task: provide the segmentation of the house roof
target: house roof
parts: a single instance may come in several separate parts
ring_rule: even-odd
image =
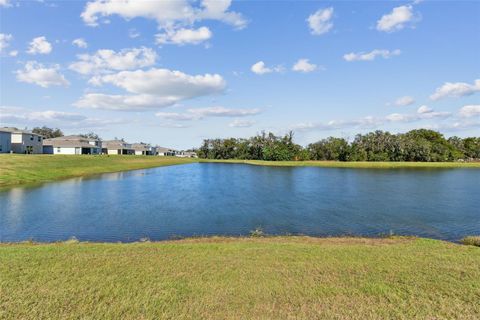
[[[88,141],[76,140],[63,140],[45,139],[43,143],[44,146],[63,147],[70,147],[95,148],[99,148],[99,147],[89,144]]]
[[[2,127],[1,129],[0,127],[0,131],[14,133],[27,134],[39,136],[43,136],[42,135],[34,133],[28,130],[21,130],[17,128],[13,127]]]
[[[143,143],[134,143],[133,142],[132,147],[135,151],[150,151],[152,147],[150,145]]]
[[[172,152],[175,150],[167,148],[158,146],[154,147],[156,148],[157,152]]]
[[[103,141],[101,146],[107,149],[131,149],[131,144],[121,140],[109,140],[107,141]]]

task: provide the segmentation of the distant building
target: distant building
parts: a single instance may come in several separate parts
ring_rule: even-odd
[[[100,154],[102,149],[102,145],[100,140],[96,139],[86,138],[85,137],[72,135],[73,136],[68,136],[60,137],[49,139],[45,139],[43,143],[43,153],[48,154],[63,154],[67,155],[90,154]]]
[[[172,149],[162,147],[158,146],[154,148],[156,149],[156,155],[161,156],[175,156],[176,151]]]
[[[142,143],[134,143],[133,142],[132,147],[135,153],[135,155],[155,155],[156,150],[157,149],[148,144]]]
[[[20,130],[16,128],[9,127],[5,127],[0,129],[4,132],[11,132],[11,149],[14,153],[23,154],[43,154],[43,138],[41,135],[33,133],[30,131],[24,130]]]
[[[114,155],[133,155],[135,154],[135,150],[133,149],[132,144],[126,142],[121,140],[110,140],[108,141],[103,141],[102,144],[102,152],[103,154]]]
[[[196,158],[198,157],[196,153],[197,152],[191,151],[176,151],[175,155],[176,157],[191,158]]]
[[[10,153],[11,151],[11,132],[9,131],[4,131],[4,130],[0,128],[0,153]]]

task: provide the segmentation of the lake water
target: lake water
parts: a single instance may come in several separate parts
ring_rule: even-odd
[[[16,188],[0,192],[0,241],[11,242],[32,239],[36,241],[58,241],[75,237],[82,241],[137,241],[142,238],[160,240],[181,237],[211,235],[246,235],[255,228],[262,228],[267,234],[302,234],[315,236],[356,235],[376,236],[391,233],[427,237],[457,241],[465,235],[480,235],[480,169],[357,169],[298,167],[267,167],[236,164],[190,164],[103,175],[90,178],[72,179],[31,188]]]

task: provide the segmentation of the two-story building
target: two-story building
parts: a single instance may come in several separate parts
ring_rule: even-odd
[[[66,136],[49,139],[45,139],[43,143],[43,153],[48,154],[63,154],[67,155],[84,154],[100,154],[102,151],[102,145],[101,140],[97,139],[83,137],[81,136],[72,135],[70,136]]]
[[[43,138],[41,135],[33,133],[30,131],[9,127],[5,127],[0,129],[4,132],[11,132],[11,149],[14,153],[25,154],[43,154]]]

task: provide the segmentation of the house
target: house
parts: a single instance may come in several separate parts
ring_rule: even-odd
[[[5,127],[0,129],[0,130],[12,133],[11,134],[11,149],[14,153],[25,154],[43,154],[43,138],[41,135],[33,133],[30,131],[24,130],[20,130],[16,128],[9,127]]]
[[[72,136],[66,136],[49,139],[45,139],[43,143],[43,153],[48,154],[64,154],[68,155],[83,154],[100,154],[102,150],[102,145],[100,140],[96,139],[87,138],[80,136],[70,135]]]
[[[177,151],[175,154],[176,157],[189,158],[196,158],[198,157],[196,153],[197,152],[191,151]]]
[[[133,155],[135,154],[135,150],[133,150],[132,144],[126,142],[122,140],[111,140],[107,141],[102,141],[102,152],[103,154],[114,155]]]
[[[135,155],[155,155],[156,149],[150,145],[145,143],[134,143],[133,142],[132,147],[135,153]]]
[[[155,154],[159,156],[175,156],[175,150],[162,147],[158,146],[156,146],[155,149],[156,149],[156,153]]]
[[[0,128],[0,153],[10,153],[11,151],[11,133],[10,131],[6,131]]]

